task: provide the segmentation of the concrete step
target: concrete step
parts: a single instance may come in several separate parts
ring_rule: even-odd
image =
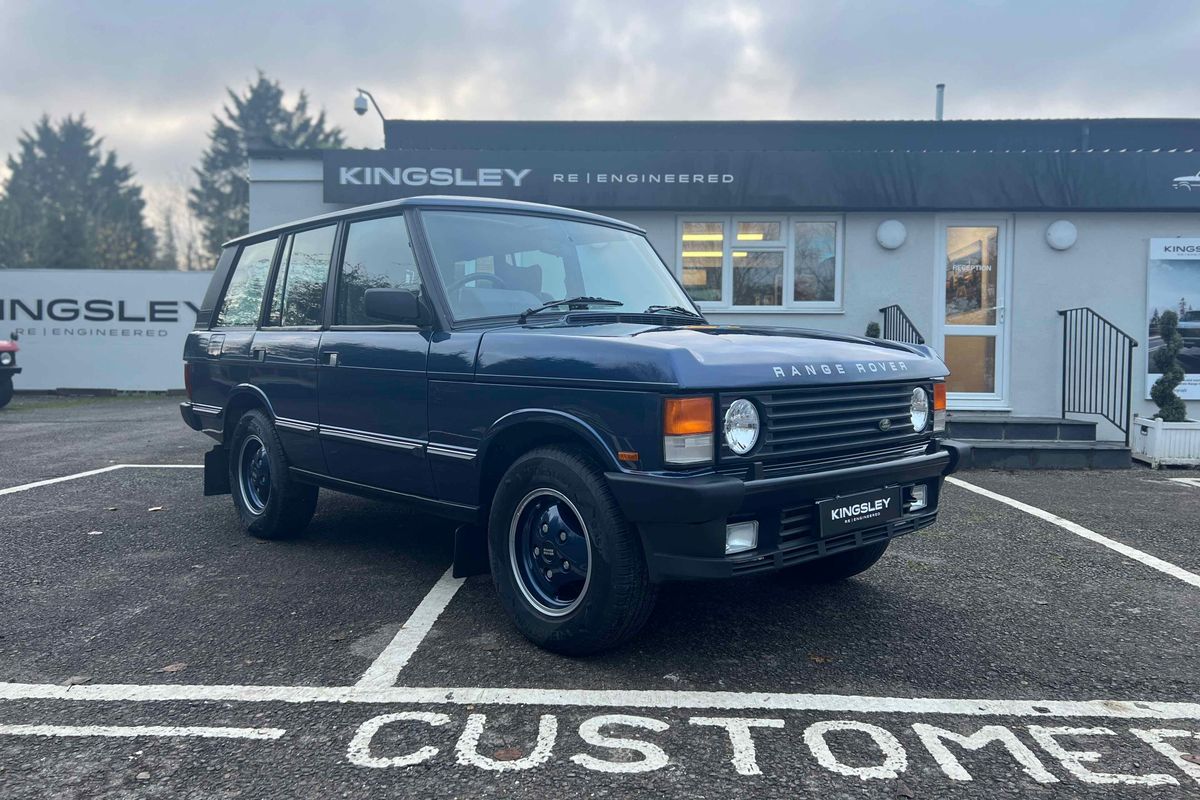
[[[963,464],[961,468],[990,469],[1129,469],[1132,465],[1130,448],[1119,442],[1091,441],[1072,441],[969,439],[960,437],[952,437],[958,441],[971,446],[972,450],[968,464]]]
[[[951,412],[947,419],[947,433],[951,438],[978,440],[997,440],[1089,442],[1096,441],[1097,422],[1053,417],[1028,417],[981,413]]]

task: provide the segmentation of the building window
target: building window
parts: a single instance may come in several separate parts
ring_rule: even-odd
[[[720,301],[722,295],[725,249],[724,223],[720,221],[686,221],[682,223],[681,252],[682,283],[689,294],[696,301]]]
[[[837,234],[837,223],[830,221],[808,221],[798,220],[793,223],[793,258],[794,264],[793,301],[798,303],[809,302],[833,302],[837,300],[838,273],[837,254],[838,249]]]
[[[840,220],[836,218],[799,216],[777,217],[747,215],[732,217],[680,217],[678,260],[681,281],[691,297],[707,309],[771,309],[805,311],[841,311],[841,239]]]

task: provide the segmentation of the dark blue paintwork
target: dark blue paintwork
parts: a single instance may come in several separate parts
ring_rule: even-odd
[[[215,312],[241,247],[315,222],[309,220],[236,239],[227,246],[184,352],[190,375],[190,396],[182,411],[189,424],[226,444],[243,412],[258,407],[273,420],[295,478],[349,491],[406,498],[462,519],[484,521],[495,486],[507,465],[522,452],[550,440],[588,450],[607,477],[624,512],[640,526],[653,576],[724,575],[731,569],[713,548],[723,547],[724,518],[742,509],[762,510],[831,492],[927,479],[936,481],[930,511],[913,526],[931,523],[941,475],[953,468],[955,454],[926,436],[927,451],[891,462],[818,472],[799,466],[794,475],[745,481],[721,474],[720,463],[672,470],[663,459],[663,412],[665,397],[707,395],[718,403],[732,392],[769,394],[786,390],[893,382],[925,386],[946,376],[946,365],[928,348],[806,330],[710,325],[680,316],[606,313],[602,309],[531,317],[524,325],[514,317],[452,327],[424,242],[419,209],[451,207],[555,216],[638,231],[625,223],[589,214],[522,203],[452,198],[414,198],[320,217],[339,224],[339,243],[349,222],[360,216],[405,215],[422,275],[430,325],[332,326],[333,288],[328,289],[324,324],[312,329],[214,328]],[[678,509],[669,524],[660,520],[664,507]]]
[[[526,379],[592,385],[611,384],[645,389],[672,390],[793,387],[868,382],[895,379],[930,379],[943,377],[947,371],[939,359],[905,345],[866,340],[815,331],[706,325],[668,327],[617,323],[580,325],[566,323],[538,326],[513,327],[487,332],[479,351],[477,377],[482,380]]]

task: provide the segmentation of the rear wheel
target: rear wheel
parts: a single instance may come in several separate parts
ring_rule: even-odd
[[[489,523],[489,550],[493,578],[502,603],[520,631],[533,642],[551,651],[579,655],[611,648],[634,636],[650,616],[657,590],[649,580],[640,541],[619,511],[598,467],[583,450],[545,446],[520,457],[506,472],[494,496]]]
[[[809,583],[830,583],[840,581],[861,573],[873,566],[883,556],[888,546],[889,540],[814,560],[786,569],[785,573],[788,577]]]
[[[289,464],[269,419],[262,411],[252,410],[239,419],[232,439],[229,459],[230,483],[234,503],[246,533],[264,539],[284,539],[299,536],[314,515],[318,494],[318,487],[294,481],[288,470]]]
[[[14,394],[14,390],[11,376],[4,376],[0,378],[0,408],[6,407],[12,399]]]

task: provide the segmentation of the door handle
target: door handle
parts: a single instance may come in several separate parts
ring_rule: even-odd
[[[325,354],[327,363],[329,366],[334,367],[338,366],[338,352],[327,352]]]
[[[251,347],[251,353],[254,358],[259,361],[265,361],[266,349],[265,347]]]

